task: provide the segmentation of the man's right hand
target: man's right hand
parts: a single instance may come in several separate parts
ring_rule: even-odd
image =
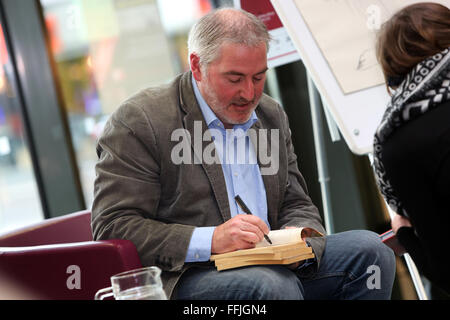
[[[217,254],[229,252],[241,249],[247,249],[255,247],[256,243],[260,242],[269,231],[268,227],[263,220],[256,216],[244,214],[240,214],[215,228],[213,236],[211,250],[212,254]]]

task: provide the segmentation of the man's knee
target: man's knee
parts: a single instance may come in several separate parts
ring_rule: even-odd
[[[380,239],[378,234],[370,231],[356,231],[365,235],[363,237],[359,237],[360,241],[361,249],[376,260],[379,261],[383,261],[391,265],[395,265],[395,255],[392,249],[385,245]]]
[[[357,241],[358,254],[362,257],[365,261],[366,268],[370,269],[375,267],[380,269],[384,274],[388,274],[393,276],[395,273],[395,267],[396,263],[395,259],[395,255],[393,251],[381,241],[378,234],[370,231],[362,230],[352,231],[355,235],[355,241]]]

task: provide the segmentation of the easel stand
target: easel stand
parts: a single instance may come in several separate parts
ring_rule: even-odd
[[[327,165],[326,154],[324,149],[323,124],[321,116],[322,115],[321,98],[310,76],[308,74],[308,88],[310,103],[314,140],[317,162],[319,181],[321,187],[321,191],[324,211],[324,218],[325,226],[328,235],[334,233],[334,230],[332,214],[332,208],[330,199],[329,180]],[[419,299],[420,300],[428,300],[426,292],[424,288],[422,280],[416,266],[409,254],[403,254]],[[386,205],[389,209],[391,219],[395,213],[391,211],[388,205]],[[367,155],[371,158],[370,154]],[[328,125],[330,129],[330,123]],[[334,123],[333,126],[337,126]]]

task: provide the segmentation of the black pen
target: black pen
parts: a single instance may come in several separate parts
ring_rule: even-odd
[[[253,215],[249,209],[245,204],[238,194],[236,197],[235,195],[235,199],[238,204],[243,211],[247,214]],[[267,242],[271,244],[272,244],[272,242],[269,237],[265,234],[264,233],[264,237]]]

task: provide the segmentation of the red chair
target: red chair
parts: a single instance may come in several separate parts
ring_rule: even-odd
[[[95,294],[99,289],[110,286],[110,277],[115,274],[129,270],[142,267],[136,248],[132,242],[127,240],[116,240],[92,241],[91,224],[91,214],[88,210],[75,213],[46,220],[38,224],[5,234],[0,236],[0,275],[7,279],[9,283],[14,283],[32,293],[34,297],[45,299],[68,299],[88,300],[93,299]]]

